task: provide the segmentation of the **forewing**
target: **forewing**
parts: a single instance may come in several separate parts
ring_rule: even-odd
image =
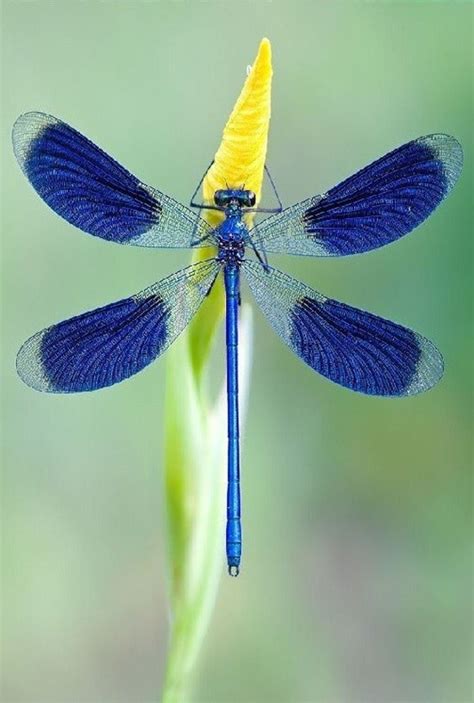
[[[168,196],[141,182],[102,150],[73,128],[56,118],[40,112],[30,112],[20,116],[14,125],[12,137],[15,155],[24,173],[41,198],[60,216],[85,232],[116,243],[152,247],[180,247],[203,246],[205,237],[210,237],[212,231],[209,225],[187,208]]]
[[[306,200],[268,218],[256,228],[267,252],[314,256],[340,256],[365,252],[385,245],[408,233],[425,220],[449,193],[460,175],[463,159],[461,146],[452,136],[435,134],[416,139],[392,151],[325,193]]]
[[[246,260],[243,265],[251,290],[270,324],[291,349],[313,369],[332,381],[355,391],[371,395],[390,396],[408,396],[420,393],[432,387],[441,378],[443,371],[443,362],[441,354],[429,340],[402,326],[369,313],[325,297],[302,283],[273,268],[266,272],[257,262]]]
[[[118,383],[143,369],[167,349],[188,323],[213,285],[220,267],[216,260],[210,259],[193,265],[178,272],[135,295],[59,323],[36,334],[25,342],[17,355],[17,370],[23,381],[37,390],[56,393],[91,391]]]

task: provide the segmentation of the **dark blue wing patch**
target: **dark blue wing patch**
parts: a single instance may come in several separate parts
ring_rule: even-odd
[[[367,251],[388,244],[409,232],[426,219],[445,197],[458,177],[462,160],[458,143],[451,137],[443,135],[433,135],[415,140],[391,152],[331,189],[320,201],[304,212],[303,217],[304,228],[307,233],[321,239],[329,254],[337,256]]]
[[[168,311],[159,295],[153,294],[147,297],[138,299],[132,297],[72,318],[46,329],[28,340],[19,352],[17,366],[19,374],[25,382],[38,390],[64,393],[96,390],[119,382],[143,369],[159,355],[167,338]]]
[[[31,112],[20,116],[13,127],[13,144],[16,157],[23,171],[41,198],[59,215],[73,225],[90,234],[115,243],[152,247],[187,247],[208,245],[212,235],[211,227],[187,208],[163,193],[141,182],[111,157],[72,127],[52,116],[37,112]]]
[[[448,194],[460,175],[463,159],[461,146],[454,138],[442,133],[419,138],[400,147],[379,159],[325,193],[297,204],[266,220],[256,228],[267,252],[320,256],[340,256],[365,252],[383,246],[403,236],[423,222]]]
[[[417,394],[429,389],[439,381],[443,372],[443,362],[441,354],[429,340],[413,331],[385,319],[328,298],[282,272],[270,267],[266,271],[254,261],[245,260],[243,266],[250,288],[270,324],[292,350],[313,369],[333,381],[352,390],[371,395],[388,396],[407,396]]]
[[[121,243],[128,243],[157,224],[161,213],[161,205],[143,186],[139,180],[89,140],[65,123],[40,113],[30,113],[19,118],[13,135],[21,133],[22,140],[14,139],[15,151],[26,176],[43,200],[58,214],[72,224],[85,231],[105,239]]]
[[[175,273],[135,295],[59,323],[39,332],[26,341],[17,355],[17,371],[24,382],[37,390],[55,393],[65,393],[91,391],[115,384],[141,371],[162,353],[184,329],[211,288],[220,269],[220,264],[213,258],[192,265]]]
[[[441,357],[432,344],[411,330],[377,316],[330,299],[323,302],[306,296],[297,301],[291,313],[291,345],[295,352],[312,368],[331,380],[350,389],[370,395],[393,396],[413,395],[429,387],[439,379],[443,369]],[[427,355],[431,363],[427,368]]]

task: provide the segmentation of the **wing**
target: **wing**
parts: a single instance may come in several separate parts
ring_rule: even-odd
[[[454,138],[444,134],[434,134],[411,141],[379,159],[325,193],[306,200],[268,218],[255,228],[266,252],[314,256],[340,256],[365,252],[385,245],[408,233],[425,220],[449,193],[460,175],[463,159],[462,148]]]
[[[211,236],[211,227],[190,210],[168,196],[143,183],[80,133],[55,117],[39,112],[30,112],[20,116],[15,123],[12,136],[15,155],[24,173],[41,198],[61,217],[85,232],[116,243],[150,247],[181,247],[204,246],[204,239]]]
[[[188,323],[213,285],[220,267],[215,259],[209,259],[186,268],[128,298],[80,315],[52,326],[36,334],[25,342],[17,355],[17,371],[24,382],[37,390],[55,393],[68,393],[94,390],[115,384],[131,376],[144,368],[165,351]]]
[[[406,328],[385,319],[325,297],[298,281],[273,268],[266,272],[257,262],[246,260],[243,264],[251,290],[271,325],[291,349],[312,368],[330,380],[353,390],[371,395],[390,396],[408,396],[420,393],[430,388],[441,378],[443,371],[443,362],[441,354],[429,340]]]

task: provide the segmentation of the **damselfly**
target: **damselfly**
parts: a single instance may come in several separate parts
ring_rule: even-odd
[[[48,327],[28,339],[18,352],[17,367],[21,379],[37,390],[55,393],[91,391],[115,384],[137,373],[164,352],[188,324],[222,271],[225,281],[228,409],[228,479],[226,549],[229,574],[238,575],[241,556],[240,486],[237,352],[241,271],[270,325],[294,352],[313,369],[329,379],[352,390],[379,396],[411,396],[431,388],[443,375],[443,357],[430,340],[398,324],[331,299],[267,264],[267,252],[323,257],[342,256],[370,251],[400,238],[425,220],[452,189],[462,169],[462,148],[454,138],[440,133],[418,138],[389,153],[325,193],[317,195],[288,208],[264,209],[257,207],[255,194],[236,183],[215,192],[213,204],[189,203],[198,208],[208,208],[222,212],[222,222],[215,228],[172,198],[143,183],[73,128],[48,114],[33,112],[22,115],[13,126],[13,147],[20,166],[40,197],[60,216],[83,231],[116,243],[147,247],[216,247],[216,255],[187,267],[132,296]],[[244,215],[262,212],[273,213],[262,222],[248,229]]]

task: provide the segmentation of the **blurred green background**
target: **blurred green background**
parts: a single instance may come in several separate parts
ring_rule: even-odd
[[[451,197],[417,232],[394,245],[366,255],[339,260],[274,259],[275,264],[327,294],[408,325],[436,341],[445,356],[446,374],[440,385],[425,396],[399,401],[366,398],[335,386],[310,371],[280,343],[257,312],[253,376],[243,459],[245,554],[241,578],[223,580],[197,675],[196,701],[202,703],[442,701],[452,703],[471,701],[472,491],[472,4],[456,2],[176,2],[3,2],[3,106],[2,111],[3,217],[3,592],[2,702],[11,703],[145,703],[156,699],[164,667],[168,627],[162,465],[165,364],[160,360],[131,381],[96,394],[64,398],[37,394],[21,384],[14,371],[15,352],[27,336],[50,323],[135,292],[188,262],[188,254],[119,247],[82,235],[50,211],[34,193],[17,166],[10,145],[11,125],[20,113],[34,108],[55,114],[79,128],[143,180],[186,202],[218,145],[221,131],[263,35],[272,40],[275,74],[268,162],[285,204],[324,191],[365,164],[411,138],[437,131],[452,133],[465,147],[465,169]]]

